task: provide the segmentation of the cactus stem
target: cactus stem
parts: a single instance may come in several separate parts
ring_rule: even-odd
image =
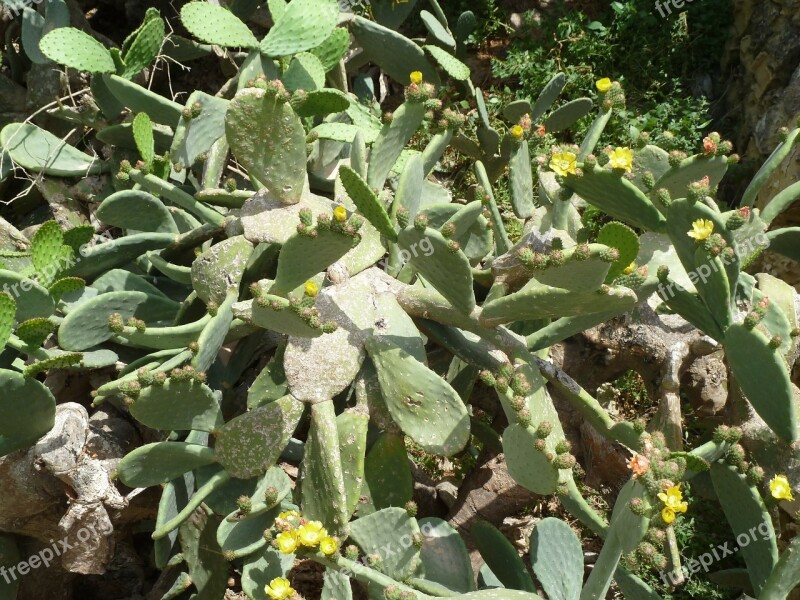
[[[152,174],[145,174],[133,168],[129,173],[130,179],[152,193],[163,196],[206,222],[221,227],[226,219],[222,214],[210,207],[199,202],[193,197],[172,184]]]

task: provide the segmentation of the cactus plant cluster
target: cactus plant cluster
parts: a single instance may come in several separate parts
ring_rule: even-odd
[[[181,9],[181,20],[198,49],[227,48],[239,71],[221,94],[192,93],[182,105],[136,82],[164,44],[165,22],[154,8],[120,49],[109,49],[65,21],[55,1],[23,40],[27,56],[89,73],[99,116],[87,128],[104,154],[73,146],[31,122],[8,124],[0,133],[3,154],[15,167],[57,181],[77,197],[76,178],[103,177],[104,185],[79,195],[92,209],[92,225],[45,222],[15,251],[0,251],[0,340],[5,348],[0,376],[0,456],[28,447],[52,428],[57,403],[40,376],[49,371],[117,370],[92,392],[94,407],[108,402],[154,433],[156,441],[129,452],[118,466],[118,482],[131,488],[162,487],[154,538],[156,566],[181,572],[167,599],[193,588],[198,597],[222,598],[232,568],[241,575],[243,591],[254,600],[291,597],[288,575],[297,556],[325,567],[323,598],[352,599],[352,581],[362,583],[374,599],[450,597],[505,600],[546,597],[579,600],[604,598],[613,580],[629,599],[659,597],[633,570],[681,571],[672,522],[687,510],[680,484],[702,473],[710,479],[735,534],[769,522],[770,534],[745,552],[749,581],[760,599],[781,598],[800,578],[796,540],[780,555],[767,504],[763,471],[737,442],[741,432],[721,427],[707,443],[687,451],[669,447],[663,434],[611,417],[596,399],[548,360],[549,348],[566,338],[647,305],[679,315],[724,351],[736,388],[786,447],[797,448],[798,425],[791,373],[798,327],[793,290],[773,277],[747,272],[768,240],[772,249],[797,260],[797,228],[766,230],[800,193],[795,184],[755,209],[762,186],[800,137],[800,127],[791,130],[733,210],[715,201],[718,184],[735,157],[729,143],[713,133],[695,157],[663,151],[641,133],[629,148],[596,148],[604,127],[625,98],[618,82],[601,85],[600,107],[581,97],[555,107],[566,81],[558,74],[534,101],[520,100],[503,108],[502,121],[490,120],[481,90],[472,86],[463,47],[476,19],[468,12],[449,24],[435,0],[419,15],[429,35],[422,45],[395,31],[415,3],[372,2],[374,20],[342,13],[334,0],[269,0],[273,25],[260,41],[247,22],[247,13],[196,0]],[[504,535],[481,521],[470,532],[487,566],[475,575],[465,543],[448,522],[416,515],[406,440],[439,457],[474,451],[478,430],[469,394],[476,382],[495,391],[506,425],[496,434],[512,477],[533,493],[558,496],[567,510],[605,541],[586,582],[580,544],[564,521],[543,519],[530,537],[530,570]],[[574,478],[576,462],[550,393],[554,388],[606,436],[633,451],[631,480],[621,489],[608,522],[586,503]],[[474,199],[461,203],[431,174],[449,148],[473,162]],[[405,88],[403,102],[390,114],[382,114],[369,77],[354,73],[368,61]],[[507,176],[514,214],[527,222],[524,236],[512,246],[492,188]],[[582,145],[558,144],[557,134],[596,109],[597,115]],[[587,204],[613,219],[594,238],[580,221]],[[555,143],[546,155],[531,157],[528,139],[550,135]],[[445,349],[451,361],[444,375],[431,361],[431,344]],[[466,128],[461,101],[475,106],[478,125]],[[279,460],[299,466],[297,482],[289,479]],[[236,401],[246,389],[247,411]]]

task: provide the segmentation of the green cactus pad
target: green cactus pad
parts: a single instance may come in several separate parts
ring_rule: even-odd
[[[606,283],[610,283],[617,277],[623,273],[626,268],[634,262],[639,253],[640,246],[638,237],[634,231],[629,227],[621,223],[615,222],[604,224],[597,237],[597,243],[619,250],[619,258],[611,266],[605,279]]]
[[[477,200],[462,206],[455,204],[434,205],[426,207],[422,212],[428,217],[430,227],[439,229],[446,224],[452,224],[457,228],[451,239],[455,239],[460,245],[462,250],[472,263],[480,260],[492,251],[492,234],[488,227],[487,219],[482,215],[483,205]]]
[[[170,378],[162,385],[153,385],[145,387],[130,408],[131,415],[146,426],[162,430],[191,430],[212,432],[220,428],[224,422],[219,404],[212,390],[205,385],[192,380],[180,381]]]
[[[47,131],[31,123],[11,123],[0,130],[0,144],[12,161],[21,167],[34,172],[39,172],[49,175],[64,177],[79,177],[107,172],[110,166],[98,158],[83,153]]]
[[[213,245],[199,256],[192,264],[191,278],[193,287],[201,300],[206,303],[212,302],[220,304],[224,301],[229,293],[237,292],[244,272],[253,251],[253,245],[242,236],[235,236]]]
[[[425,538],[421,551],[421,558],[426,574],[426,578],[442,585],[455,592],[466,593],[475,590],[474,577],[470,557],[465,544],[457,530],[444,520],[434,517],[427,517],[419,520],[419,527]]]
[[[569,128],[579,120],[590,113],[593,107],[592,101],[588,98],[577,98],[565,104],[554,111],[544,120],[544,125],[548,133],[555,133]]]
[[[657,231],[664,230],[665,218],[656,208],[647,196],[632,183],[612,172],[604,169],[595,168],[594,172],[586,170],[583,176],[569,175],[567,179],[567,186],[588,202],[615,218],[619,219],[639,228]]]
[[[292,487],[294,483],[279,465],[271,468],[260,478],[252,495],[252,508],[249,514],[253,516],[264,513],[281,504],[287,497],[291,498]],[[268,503],[266,496],[268,490],[275,491],[274,502],[271,498]]]
[[[697,248],[695,254],[695,262],[699,267],[706,263],[711,273],[707,276],[698,276],[695,287],[721,329],[725,330],[733,321],[733,315],[731,305],[731,286],[728,280],[722,259],[718,257],[712,257],[702,248]]]
[[[469,314],[475,307],[472,272],[469,260],[460,248],[453,252],[449,246],[449,242],[440,232],[430,228],[420,231],[413,227],[408,227],[399,234],[398,244],[407,254],[411,264],[427,281],[459,310]]]
[[[351,23],[351,30],[359,44],[363,47],[368,58],[380,67],[387,75],[403,85],[408,85],[410,73],[414,71],[422,71],[425,81],[436,84],[440,83],[438,75],[420,47],[408,38],[388,28],[357,15]]]
[[[348,520],[356,510],[361,494],[364,479],[367,436],[369,417],[367,413],[352,409],[348,409],[337,416],[336,421],[346,497],[346,507],[344,511]]]
[[[0,457],[20,448],[28,446],[50,431],[55,422],[56,404],[55,399],[49,389],[37,380],[27,378],[15,371],[0,369],[0,388],[3,392],[0,398]]]
[[[634,151],[634,159],[633,163],[634,175],[633,183],[645,193],[649,192],[643,181],[643,173],[651,173],[657,182],[670,168],[669,163],[669,153],[659,147],[651,145],[648,145],[643,148]],[[666,208],[657,204],[659,210]]]
[[[535,428],[531,427],[524,427],[517,423],[513,423],[504,430],[502,439],[503,443],[503,449],[511,476],[520,484],[533,492],[545,495],[552,494],[556,489],[558,482],[559,472],[546,457],[546,452],[538,451],[534,446],[537,440]]]
[[[107,145],[133,150],[137,149],[133,134],[133,127],[132,123],[121,123],[123,124],[109,126],[97,132],[96,135],[97,139]],[[157,124],[153,126],[153,133],[155,144],[155,149],[159,152],[163,152],[169,149],[173,139],[174,133],[170,127]]]
[[[283,309],[275,311],[271,306],[262,306],[258,303],[253,301],[240,302],[234,305],[233,310],[235,316],[260,327],[286,335],[297,337],[316,337],[322,335],[321,330],[310,327],[298,314],[288,308],[288,300],[274,295],[271,300],[283,304]]]
[[[371,151],[367,181],[368,185],[375,190],[379,190],[383,188],[385,181],[401,154],[402,150],[423,122],[425,108],[423,103],[404,102],[393,114],[392,121],[384,125]]]
[[[741,206],[753,207],[758,196],[772,174],[794,150],[793,150],[800,134],[800,128],[795,128],[788,132],[785,138],[778,145],[753,178],[744,193],[741,202]]]
[[[197,598],[223,598],[227,588],[229,564],[225,559],[216,539],[216,533],[218,526],[218,521],[201,509],[189,515],[187,520],[180,525],[179,536],[183,556],[187,565],[190,579],[199,592]]]
[[[776,252],[796,261],[800,261],[800,227],[787,227],[771,231],[767,234],[770,244],[770,251]]]
[[[149,66],[158,54],[165,39],[165,23],[156,10],[149,8],[141,26],[128,37],[123,45],[122,59],[125,67],[121,75],[126,78],[132,78]]]
[[[709,184],[712,190],[718,185],[727,171],[728,163],[728,158],[723,156],[707,158],[701,155],[697,155],[684,159],[679,166],[671,168],[664,173],[662,177],[657,179],[654,189],[658,190],[662,188],[668,190],[672,199],[685,198],[688,192],[688,185],[699,180],[706,176],[709,176]]]
[[[64,235],[59,225],[54,221],[48,221],[38,228],[31,241],[31,260],[43,285],[48,286],[72,263],[74,253],[71,247],[64,244]]]
[[[135,113],[146,112],[153,122],[174,128],[179,121],[183,107],[179,104],[168,99],[148,89],[116,75],[103,75],[103,82],[118,101]]]
[[[753,291],[752,302],[757,303],[764,297],[770,298],[766,313],[759,326],[770,338],[777,335],[783,339],[780,349],[785,356],[789,357],[795,345],[791,337],[791,331],[799,325],[794,305],[795,290],[792,286],[778,278],[765,273],[759,273],[756,277],[758,284],[758,289]]]
[[[157,252],[148,252],[146,256],[153,268],[173,281],[186,285],[191,285],[191,268],[180,265],[176,265],[167,261]]]
[[[288,386],[285,373],[283,367],[283,354],[286,346],[282,344],[277,348],[275,353],[257,376],[248,390],[247,401],[247,406],[249,410],[261,406],[285,396],[288,392]]]
[[[529,319],[557,318],[594,312],[618,310],[623,313],[631,309],[637,301],[637,297],[630,289],[621,287],[611,287],[606,295],[596,291],[575,291],[543,285],[534,279],[517,292],[484,304],[480,319],[483,325],[490,326]]]
[[[44,360],[35,362],[26,366],[23,372],[23,376],[27,378],[34,377],[41,373],[54,369],[62,369],[74,366],[80,364],[84,355],[80,353],[73,353],[63,352]]]
[[[323,122],[312,129],[311,134],[321,139],[331,140],[340,142],[351,143],[355,140],[355,136],[360,133],[364,142],[368,144],[374,143],[380,133],[380,129],[369,129],[363,130],[357,125],[347,123],[329,122]]]
[[[324,87],[325,81],[325,70],[319,59],[313,54],[306,52],[301,52],[293,57],[288,67],[281,77],[287,91],[291,93],[301,90],[308,92],[320,90]]]
[[[529,592],[535,592],[535,587],[522,560],[511,542],[495,527],[486,521],[476,520],[470,529],[470,533],[473,538],[480,553],[486,564],[496,576],[506,587]]]
[[[233,319],[232,306],[238,296],[234,293],[230,293],[219,307],[216,313],[203,329],[197,341],[199,350],[192,361],[192,365],[197,371],[204,372],[208,371],[215,362],[230,330]]]
[[[403,435],[392,433],[384,433],[375,442],[370,449],[365,460],[364,483],[361,493],[362,497],[356,513],[361,517],[389,507],[402,507],[412,499],[413,487],[413,481]]]
[[[303,405],[291,396],[285,397],[235,418],[229,422],[219,431],[215,448],[216,458],[234,478],[245,479],[262,475],[269,468],[274,465],[295,429],[303,412]]]
[[[264,531],[272,527],[280,510],[280,506],[268,512],[253,516],[247,516],[242,519],[236,519],[238,512],[234,513],[220,523],[217,532],[217,541],[223,552],[232,552],[235,557],[239,558],[253,554],[264,547],[268,543],[264,537]]]
[[[5,347],[12,332],[14,326],[16,311],[16,302],[8,293],[0,292],[0,347]],[[38,346],[44,338],[35,343],[30,345]],[[24,323],[18,328],[25,332]],[[28,341],[18,332],[19,337],[28,343]],[[51,328],[47,333],[48,335],[52,330],[52,323]],[[49,323],[46,319],[42,319],[46,322]]]
[[[169,211],[159,199],[145,191],[137,190],[124,190],[110,195],[101,203],[97,210],[96,215],[100,221],[111,226],[143,232],[179,233],[175,223]]]
[[[786,363],[778,350],[770,347],[768,337],[756,330],[748,330],[743,324],[733,324],[725,331],[723,343],[726,356],[737,382],[757,413],[777,435],[787,442],[792,442],[798,439],[798,425],[793,390]]]
[[[277,272],[275,281],[270,291],[275,294],[284,295],[293,290],[326,269],[345,255],[353,246],[354,238],[342,233],[329,229],[320,229],[315,238],[298,233],[293,236],[283,245],[279,256]]]
[[[375,20],[385,27],[392,29],[397,29],[409,16],[417,3],[417,0],[410,0],[407,2],[397,2],[393,0],[371,0],[370,4]]]
[[[118,476],[123,483],[131,488],[148,487],[164,484],[200,467],[214,463],[215,459],[214,450],[201,445],[181,442],[158,442],[139,447],[124,457],[118,467]]]
[[[557,518],[547,517],[536,524],[530,539],[530,558],[533,571],[547,594],[552,600],[579,600],[584,572],[583,552],[580,541],[567,523]]]
[[[515,215],[519,218],[527,218],[531,216],[534,210],[533,195],[533,181],[531,167],[531,161],[527,141],[523,140],[512,151],[509,161],[509,188],[512,205]]]
[[[446,26],[433,14],[426,10],[422,10],[419,15],[424,26],[427,30],[432,40],[441,46],[449,48],[452,50],[456,48],[456,42]]]
[[[648,528],[650,520],[648,517],[635,514],[630,510],[629,503],[635,498],[641,499],[645,512],[649,512],[650,504],[644,486],[634,479],[630,479],[623,487],[618,494],[610,520],[610,526],[608,540],[615,539],[624,554],[634,551],[638,544],[642,541]]]
[[[365,181],[352,169],[346,166],[341,166],[339,175],[350,199],[354,202],[360,213],[381,233],[392,241],[397,241],[397,235],[388,214],[375,193]]]
[[[524,99],[509,102],[503,109],[503,116],[506,121],[512,124],[517,124],[520,120],[520,119],[526,115],[530,116],[532,109],[530,102]]]
[[[417,154],[411,157],[408,161],[399,178],[395,199],[397,206],[407,209],[409,220],[411,223],[418,212],[423,192],[423,186],[425,175],[422,156]]]
[[[339,90],[331,89],[317,89],[319,90],[309,92],[304,98],[302,102],[295,105],[293,104],[298,115],[302,117],[324,116],[345,111],[351,105],[351,98]]]
[[[251,175],[255,177],[285,204],[294,204],[300,200],[306,178],[306,151],[305,132],[299,118],[289,104],[266,96],[263,90],[249,88],[242,91],[232,100],[226,116],[226,136],[234,154]]]
[[[60,347],[66,350],[75,351],[87,350],[111,338],[114,334],[109,327],[109,317],[113,314],[119,314],[124,321],[135,315],[140,305],[147,301],[148,295],[141,292],[131,291],[111,292],[94,297],[79,305],[65,317],[59,328],[58,337]]]
[[[784,189],[770,199],[766,205],[762,210],[760,214],[761,219],[767,224],[771,224],[773,220],[791,206],[800,196],[800,182],[796,182]]]
[[[688,236],[688,232],[692,230],[694,222],[700,219],[709,220],[713,223],[713,232],[721,234],[729,246],[736,248],[734,236],[725,226],[722,215],[706,205],[699,202],[693,203],[685,199],[674,200],[667,212],[666,232],[673,244],[676,252],[687,273],[696,272],[698,268],[696,252],[699,242]],[[736,287],[740,265],[738,253],[732,260],[727,261],[725,268],[732,294]],[[700,264],[707,264],[707,260]]]
[[[199,116],[187,119],[182,115],[177,127],[170,151],[171,161],[180,164],[185,167],[191,167],[201,155],[208,155],[213,145],[225,135],[225,118],[229,105],[229,101],[195,90],[186,101],[186,109],[196,111],[199,104]],[[185,170],[180,173],[185,175]]]
[[[204,42],[225,47],[250,49],[258,47],[258,40],[245,23],[228,10],[220,6],[209,4],[205,2],[190,2],[181,8],[181,20],[188,31],[197,38]]]
[[[594,151],[613,113],[612,109],[607,110],[601,109],[600,113],[591,124],[581,145],[578,155],[578,162],[583,162],[586,156]]]
[[[420,533],[419,527],[415,519],[409,516],[405,509],[392,507],[384,509],[370,515],[361,518],[351,523],[350,537],[361,549],[367,555],[378,554],[383,557],[378,569],[383,573],[397,580],[401,581],[417,573],[420,567],[419,549],[413,544],[406,545],[397,542],[405,537],[412,537]],[[391,554],[381,553],[386,544],[390,544],[395,551]]]
[[[339,8],[335,0],[292,0],[261,43],[260,48],[265,55],[272,57],[279,57],[297,54],[314,48],[325,42],[336,26]]]
[[[148,163],[152,161],[155,155],[155,144],[152,127],[152,122],[146,113],[139,113],[134,119],[132,123],[132,132],[136,146],[143,160]]]
[[[58,63],[80,71],[86,71],[94,73],[112,73],[116,71],[116,65],[109,51],[99,42],[83,31],[70,27],[63,27],[53,30],[42,37],[39,47],[45,56]]]
[[[314,403],[311,407],[311,423],[303,457],[301,485],[301,513],[308,518],[321,521],[330,532],[343,532],[349,519],[348,507],[334,406],[332,401]]]
[[[448,383],[392,341],[388,335],[367,339],[367,349],[376,367],[382,395],[392,417],[411,438],[427,451],[438,455],[451,456],[462,450],[468,441],[470,429],[469,417],[464,403]]]
[[[544,115],[552,104],[557,100],[566,84],[566,74],[559,73],[554,76],[542,90],[534,104],[531,113],[531,118],[534,123],[538,122],[540,118]]]
[[[658,294],[667,306],[703,332],[716,340],[721,341],[725,334],[698,294],[690,292],[677,282],[672,281],[658,287]]]
[[[10,295],[16,302],[16,320],[20,322],[34,318],[51,316],[55,307],[54,302],[47,289],[43,287],[35,281],[12,271],[0,269],[0,290]]]
[[[758,596],[778,561],[778,552],[775,533],[769,511],[756,488],[748,484],[744,478],[734,467],[719,462],[711,465],[711,477],[716,493],[728,522],[737,539],[742,535],[749,538],[748,544],[738,544],[746,565],[750,580]],[[762,534],[762,523],[768,527],[768,535]]]
[[[16,331],[16,335],[29,346],[34,347],[40,346],[44,341],[55,329],[55,324],[47,318],[36,318],[20,323]],[[2,298],[6,297],[3,293],[0,297],[0,319],[5,322],[6,309],[6,301]],[[7,340],[7,336],[0,335],[0,340]],[[14,307],[12,305],[12,321]]]
[[[431,45],[422,46],[434,59],[444,71],[454,79],[460,81],[467,81],[470,77],[470,69],[468,66],[448,52],[437,46]]]
[[[326,73],[332,70],[343,59],[349,48],[350,38],[348,31],[343,28],[336,28],[331,33],[321,44],[311,49],[310,52],[316,56],[320,61]]]

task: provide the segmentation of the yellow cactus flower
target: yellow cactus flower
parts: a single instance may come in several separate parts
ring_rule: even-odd
[[[688,236],[700,241],[707,239],[713,233],[714,225],[711,220],[699,219],[692,223],[693,229],[687,233]]]
[[[410,82],[413,84],[418,85],[422,83],[423,81],[423,75],[421,71],[414,71],[410,73]]]
[[[612,83],[611,79],[606,77],[599,80],[596,83],[597,90],[601,93],[606,93],[612,88]]]
[[[514,125],[510,130],[511,137],[520,142],[523,139],[525,132],[521,125]]]
[[[663,507],[661,514],[662,520],[667,524],[671,524],[675,519],[676,515],[674,510],[668,507]]]
[[[344,222],[347,218],[347,210],[342,206],[338,206],[334,209],[333,213],[335,220],[339,222]]]
[[[299,546],[298,536],[296,530],[286,531],[282,532],[276,537],[276,541],[279,551],[284,554],[294,554]]]
[[[794,497],[792,491],[791,485],[788,479],[785,475],[777,475],[770,480],[769,485],[771,494],[775,499],[793,501]]]
[[[332,537],[326,535],[320,542],[319,546],[320,550],[324,555],[329,556],[337,552],[338,548],[338,544],[336,540]]]
[[[298,519],[302,516],[298,511],[294,510],[290,510],[288,511],[284,511],[279,514],[277,518],[287,520],[290,519]]]
[[[633,167],[633,155],[631,149],[629,148],[618,147],[609,153],[609,164],[614,169],[621,169],[631,173]]]
[[[577,170],[577,155],[572,152],[564,151],[553,155],[550,161],[549,166],[557,175],[564,176],[568,174],[575,174]]]
[[[315,297],[319,291],[319,286],[312,281],[308,281],[305,285],[304,290],[306,295],[311,297]]]
[[[272,580],[269,585],[265,586],[265,593],[273,600],[285,600],[293,595],[295,591],[291,586],[289,581],[281,576]]]
[[[636,266],[635,262],[633,262],[623,270],[625,274],[630,274],[635,270]]]
[[[298,528],[297,532],[299,541],[303,546],[310,547],[317,547],[323,538],[327,537],[327,532],[320,521],[311,521]]]
[[[688,508],[688,503],[683,500],[682,493],[680,489],[681,483],[666,490],[666,492],[662,492],[658,494],[658,498],[664,503],[666,509],[672,512],[666,512],[667,517],[671,516],[673,521],[676,513],[685,513]],[[665,518],[665,510],[662,510],[662,517],[666,523],[672,522]]]

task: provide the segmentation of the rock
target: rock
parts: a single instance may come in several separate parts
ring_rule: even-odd
[[[728,398],[728,387],[727,368],[723,361],[723,352],[718,352],[696,359],[683,374],[681,382],[681,388],[684,392],[699,416],[712,416],[719,415],[725,408]]]

